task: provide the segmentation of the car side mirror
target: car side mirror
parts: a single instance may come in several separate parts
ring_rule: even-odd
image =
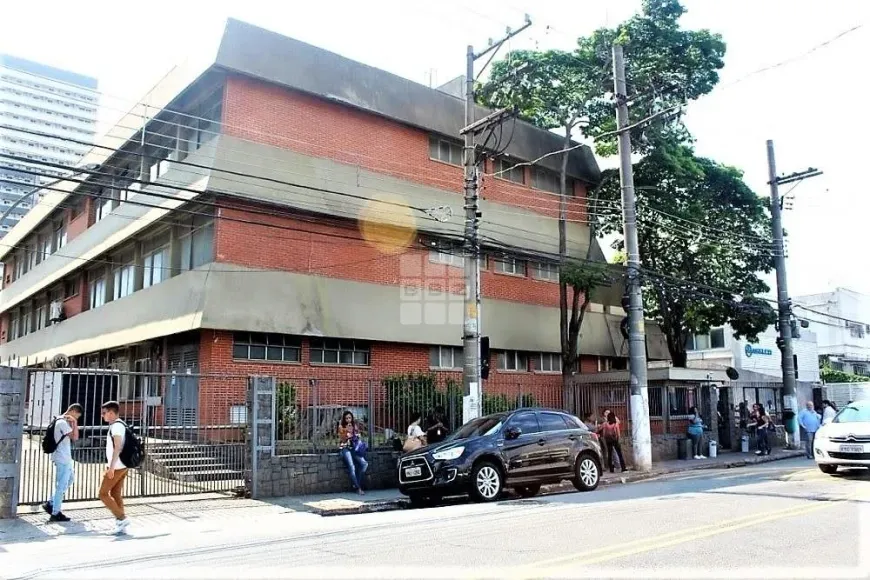
[[[511,427],[506,430],[505,435],[505,439],[511,440],[519,438],[522,433],[521,429],[517,427]]]

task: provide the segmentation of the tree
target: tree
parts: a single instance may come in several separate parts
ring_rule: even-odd
[[[560,271],[560,337],[563,383],[567,388],[579,357],[579,331],[588,306],[590,293],[597,286],[607,281],[603,271],[589,263],[596,240],[594,224],[590,223],[587,251],[581,262],[567,253],[567,230],[568,198],[574,193],[567,191],[567,169],[573,134],[588,121],[588,110],[601,98],[598,89],[606,72],[585,61],[579,53],[552,50],[547,52],[519,51],[511,53],[505,60],[495,63],[488,83],[483,86],[479,93],[481,102],[492,107],[515,106],[519,116],[544,129],[561,130],[563,137],[560,159],[560,195],[558,227]]]
[[[646,154],[662,144],[687,142],[692,138],[683,124],[679,111],[682,105],[710,92],[719,81],[718,71],[724,67],[725,44],[720,36],[707,30],[686,30],[681,28],[679,21],[685,10],[679,0],[643,0],[642,12],[613,29],[599,29],[589,37],[578,39],[579,60],[607,73],[597,88],[601,94],[612,93],[614,85],[612,74],[612,47],[616,42],[624,46],[627,95],[630,101],[629,114],[630,124],[638,124],[631,132],[632,147],[635,153]],[[601,155],[612,155],[617,152],[616,121],[611,100],[597,99],[588,108],[589,122],[584,134],[595,140],[596,152]],[[655,115],[660,115],[650,122],[639,122]]]
[[[633,167],[637,198],[639,246],[644,277],[644,303],[646,315],[660,323],[675,367],[686,365],[686,340],[691,333],[706,333],[712,327],[730,323],[736,338],[745,337],[752,341],[777,318],[769,302],[756,297],[770,290],[758,274],[770,272],[774,266],[770,219],[766,202],[754,194],[743,181],[739,170],[696,156],[688,145],[660,146]],[[620,200],[621,191],[618,173],[614,169],[604,172],[600,195],[603,202]],[[602,217],[601,230],[604,234],[622,231],[621,217],[614,212]],[[613,247],[623,251],[623,242],[619,239]]]
[[[589,38],[579,38],[576,51],[515,51],[494,64],[489,80],[478,92],[480,102],[491,107],[516,106],[519,116],[544,129],[559,130],[563,136],[560,172],[559,252],[560,256],[560,337],[562,356],[563,382],[567,385],[579,359],[579,333],[592,289],[609,281],[601,269],[588,265],[599,233],[597,220],[589,219],[589,242],[586,257],[567,256],[566,245],[568,149],[573,146],[572,136],[576,133],[596,139],[596,150],[601,154],[615,153],[615,117],[612,100],[605,96],[613,90],[611,51],[613,43],[618,41],[626,46],[626,70],[629,93],[634,95],[631,108],[633,121],[657,112],[673,109],[674,105],[707,93],[718,81],[718,70],[724,66],[725,46],[720,37],[707,31],[684,31],[677,23],[684,10],[679,0],[644,0],[643,12],[614,29],[600,29]],[[631,132],[637,152],[651,152],[659,143],[686,139],[688,134],[677,117],[664,115],[654,123],[644,124]],[[597,214],[597,191],[591,191],[587,201],[587,215]],[[569,286],[571,291],[569,312]]]

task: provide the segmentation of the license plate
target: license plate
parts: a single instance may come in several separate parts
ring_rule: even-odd
[[[840,451],[846,453],[864,453],[864,445],[840,445]]]
[[[405,468],[404,472],[406,477],[418,477],[421,475],[422,471],[421,467],[408,467],[410,468]]]

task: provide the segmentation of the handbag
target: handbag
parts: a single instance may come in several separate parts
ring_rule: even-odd
[[[352,448],[355,453],[359,455],[363,455],[367,452],[368,448],[367,442],[358,437],[355,437],[352,442]]]

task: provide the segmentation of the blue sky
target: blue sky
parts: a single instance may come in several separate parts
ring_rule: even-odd
[[[843,286],[870,294],[870,252],[867,245],[870,202],[862,170],[866,163],[863,142],[870,129],[870,121],[860,106],[864,88],[870,85],[870,69],[864,60],[870,52],[870,26],[866,26],[806,56],[811,48],[859,24],[870,24],[870,3],[859,0],[686,0],[685,26],[711,29],[722,34],[729,47],[720,87],[688,108],[687,122],[697,138],[698,153],[744,169],[747,182],[758,194],[767,195],[765,140],[775,140],[779,170],[785,174],[811,166],[822,168],[826,175],[805,182],[794,190],[794,209],[785,214],[789,234],[789,282],[793,296]],[[68,2],[45,0],[41,2],[13,2],[4,4],[0,51],[99,77],[104,104],[113,109],[127,108],[176,63],[210,54],[227,17],[233,16],[426,84],[446,82],[463,72],[466,44],[485,45],[487,38],[500,36],[507,25],[518,26],[529,12],[535,25],[511,42],[510,48],[572,48],[576,36],[621,21],[639,9],[640,0],[506,0],[424,2],[387,0],[311,3],[258,0],[124,3],[99,0]],[[749,73],[783,61],[791,62],[756,74]]]

